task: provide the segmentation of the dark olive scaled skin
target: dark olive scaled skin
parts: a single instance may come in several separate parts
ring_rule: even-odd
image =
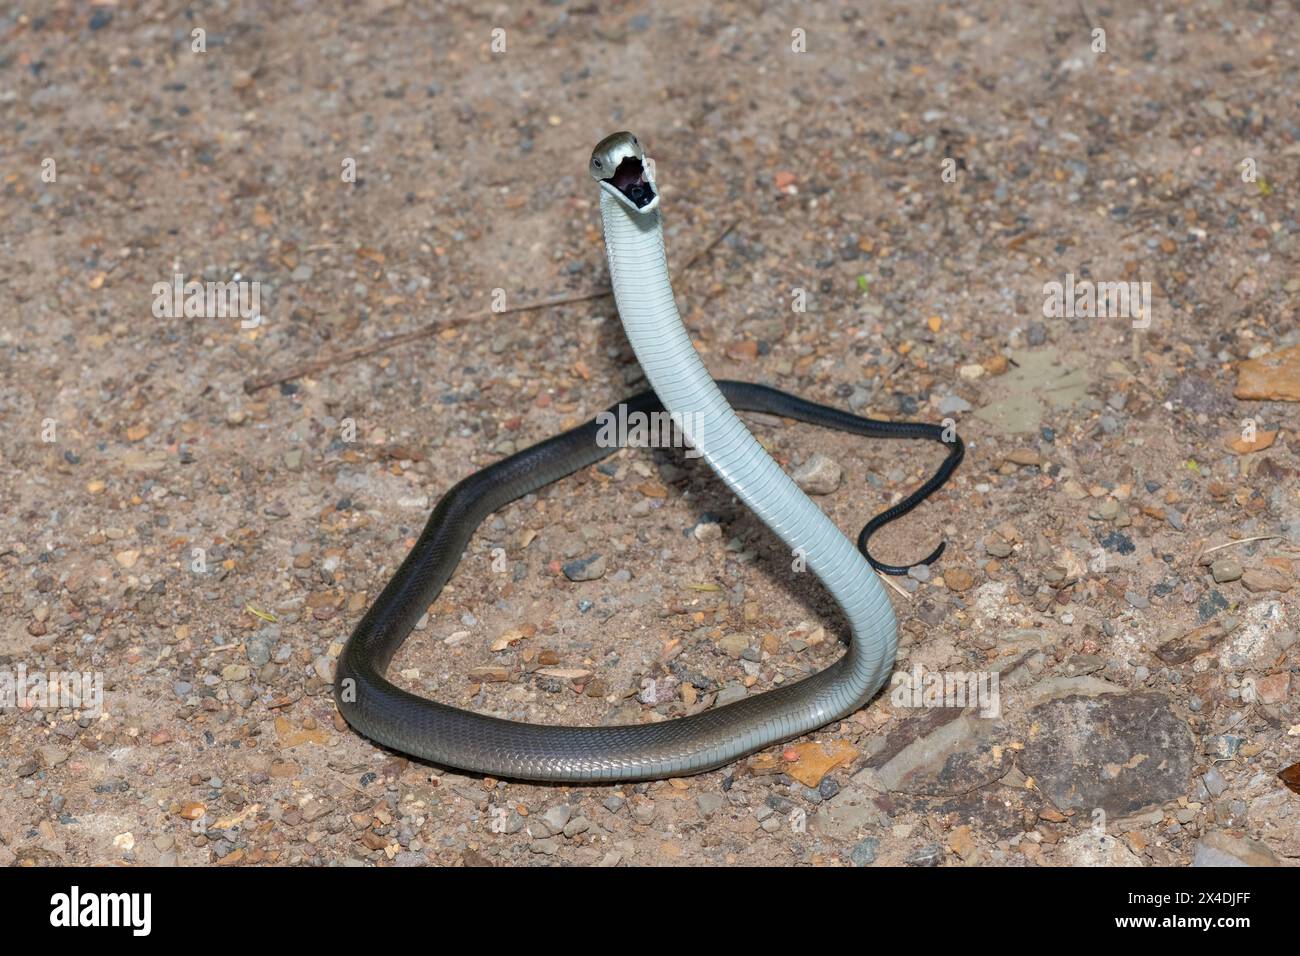
[[[439,501],[414,547],[352,633],[338,661],[334,699],[347,722],[365,736],[401,752],[455,768],[507,778],[571,783],[647,779],[659,774],[638,772],[681,745],[688,724],[695,738],[714,723],[719,734],[740,722],[757,720],[792,694],[808,692],[810,683],[833,676],[834,664],[819,674],[716,710],[659,723],[616,727],[558,727],[525,724],[473,713],[419,697],[392,685],[385,675],[395,654],[453,574],[475,530],[488,515],[525,496],[601,460],[617,449],[597,444],[598,425],[595,419],[486,467],[457,483]],[[869,522],[859,536],[859,548],[874,567],[896,575],[907,568],[881,564],[865,552],[866,541],[875,529],[908,513],[947,481],[962,459],[964,448],[959,438],[932,424],[875,421],[760,385],[720,380],[718,386],[734,409],[781,416],[870,438],[926,439],[942,442],[949,452],[938,470],[920,489]],[[621,403],[623,414],[659,412],[664,408],[653,392],[643,392]],[[921,564],[935,560],[943,550],[942,544]],[[702,764],[689,772],[713,769]]]

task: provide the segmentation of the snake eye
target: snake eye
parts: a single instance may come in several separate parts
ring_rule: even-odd
[[[594,166],[597,168],[602,168],[602,165],[599,159],[593,159],[592,161]]]

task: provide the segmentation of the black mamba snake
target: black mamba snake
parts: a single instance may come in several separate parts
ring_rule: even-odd
[[[573,727],[533,725],[477,714],[416,696],[393,685],[385,676],[393,656],[451,577],[480,522],[509,503],[603,459],[616,448],[601,446],[597,419],[514,454],[461,480],[440,499],[416,544],[350,636],[338,662],[334,698],[347,721],[362,734],[396,750],[451,767],[508,778],[574,783],[661,778],[713,769],[757,749],[806,732],[857,709],[879,688],[893,662],[897,625],[873,567],[889,574],[904,574],[907,568],[884,564],[867,555],[867,540],[880,526],[906,514],[946,482],[963,457],[964,447],[957,434],[938,425],[871,420],[764,386],[709,378],[679,322],[668,282],[654,183],[635,138],[623,132],[603,140],[593,155],[591,172],[601,185],[607,248],[617,304],[630,340],[654,389],[610,409],[611,414],[670,412],[676,420],[704,422],[688,439],[725,483],[789,546],[799,550],[845,611],[852,634],[848,652],[824,670],[801,681],[696,714],[656,723],[619,726]],[[920,488],[867,523],[855,549],[766,454],[731,409],[778,415],[866,437],[938,440],[949,448],[943,464]],[[934,562],[943,551],[942,544],[919,564]]]

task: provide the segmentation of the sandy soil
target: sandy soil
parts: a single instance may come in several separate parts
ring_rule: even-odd
[[[0,863],[499,865],[513,864],[1136,865],[1300,860],[1300,798],[1276,776],[1300,758],[1300,650],[1295,641],[1300,542],[1295,403],[1234,396],[1244,364],[1297,345],[1298,20],[1295,5],[970,3],[789,6],[667,1],[635,10],[607,3],[500,5],[307,4],[17,3],[0,18],[4,225],[1,236],[0,663],[7,672],[102,674],[102,710],[42,705],[0,711]],[[500,315],[480,313],[608,287],[587,153],[603,134],[634,129],[658,165],[670,258],[684,319],[715,376],[760,381],[881,418],[955,419],[970,449],[958,477],[929,504],[875,539],[881,557],[908,562],[946,538],[948,555],[893,594],[903,633],[898,668],[999,677],[999,716],[882,696],[850,719],[712,774],[649,785],[560,789],[466,776],[376,748],[340,721],[328,690],[340,645],[406,551],[441,491],[479,467],[580,421],[643,384],[609,299]],[[491,518],[393,667],[404,687],[483,712],[548,723],[661,720],[794,679],[835,659],[840,621],[819,589],[704,469],[669,451],[628,450]],[[849,534],[938,463],[940,448],[869,442],[760,417],[754,431],[791,470],[822,453],[842,468],[838,489],[816,499]],[[153,288],[174,277],[259,283],[263,321],[157,315]],[[1128,318],[1044,317],[1044,283],[1150,282],[1151,326],[1139,333]],[[434,322],[438,334],[250,393],[245,382]],[[604,575],[575,583],[563,567],[598,555]],[[1300,375],[1282,368],[1269,381],[1283,393]],[[735,222],[716,249],[684,265]]]

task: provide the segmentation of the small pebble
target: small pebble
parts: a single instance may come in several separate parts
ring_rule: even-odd
[[[1226,557],[1215,559],[1211,566],[1211,572],[1215,581],[1220,584],[1233,582],[1239,580],[1243,574],[1243,568],[1236,560]]]
[[[811,495],[823,495],[832,493],[840,486],[842,475],[841,467],[833,459],[821,454],[815,454],[795,470],[791,476],[802,490]]]

